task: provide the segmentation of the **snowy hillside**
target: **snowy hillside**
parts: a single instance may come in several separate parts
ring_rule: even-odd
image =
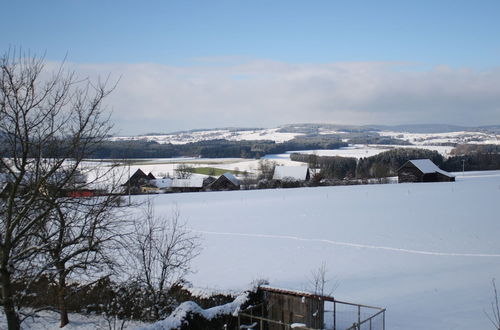
[[[243,288],[256,279],[268,279],[272,285],[294,289],[307,289],[311,273],[326,261],[331,280],[340,283],[334,294],[338,299],[387,307],[387,329],[488,329],[490,325],[483,311],[488,308],[491,297],[491,279],[500,275],[500,243],[498,239],[500,206],[500,172],[468,173],[464,178],[459,174],[456,183],[401,184],[206,193],[160,195],[155,197],[158,213],[170,213],[173,204],[177,204],[183,217],[188,220],[189,226],[202,235],[204,249],[194,263],[195,273],[189,277],[195,287],[233,290]]]
[[[455,131],[446,130],[442,132],[424,133],[420,133],[410,129],[406,130],[402,127],[397,130],[381,129],[375,126],[362,126],[358,127],[337,125],[319,124],[299,124],[295,125],[287,125],[277,128],[259,129],[231,128],[198,130],[172,133],[159,135],[157,134],[134,136],[118,136],[110,139],[114,141],[142,140],[147,141],[153,141],[160,143],[182,144],[220,139],[233,141],[254,140],[270,140],[280,143],[288,141],[296,137],[306,134],[320,135],[333,134],[341,136],[348,136],[349,132],[360,130],[366,133],[376,133],[382,136],[395,138],[409,142],[416,145],[439,145],[443,143],[453,143],[500,144],[500,135],[490,131],[467,130],[464,128],[457,127]],[[427,126],[422,125],[422,129]]]
[[[275,128],[271,129],[255,129],[251,130],[245,129],[238,130],[232,129],[198,130],[200,131],[184,132],[161,135],[147,135],[131,137],[115,137],[110,139],[114,141],[125,140],[137,140],[154,141],[160,143],[183,144],[210,140],[223,139],[232,141],[253,140],[271,140],[280,143],[293,139],[293,138],[303,134],[297,133],[286,133],[278,132],[279,128]]]

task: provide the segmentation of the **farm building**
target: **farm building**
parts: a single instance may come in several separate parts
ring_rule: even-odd
[[[151,179],[140,169],[138,169],[122,186],[128,186],[135,187],[139,186],[139,185],[149,181]]]
[[[204,188],[203,185],[204,178],[201,176],[194,176],[193,174],[193,176],[187,179],[173,179],[172,183],[170,188],[172,192],[195,192],[200,191]]]
[[[209,189],[212,190],[222,191],[223,190],[239,190],[240,188],[240,180],[235,177],[232,173],[228,172],[222,175],[212,183],[210,184]]]
[[[161,192],[159,188],[155,185],[150,183],[147,183],[142,185],[141,184],[140,189],[141,193],[159,193]]]
[[[165,178],[150,180],[149,183],[157,187],[161,191],[167,191],[171,186],[173,182],[173,180],[172,178],[164,177]]]
[[[398,176],[398,183],[411,182],[448,182],[455,181],[455,177],[449,173],[442,170],[437,166],[429,159],[419,159],[415,160],[409,160],[402,166],[397,170]]]
[[[274,172],[273,176],[273,180],[284,181],[308,181],[310,178],[310,172],[308,166],[276,166]]]

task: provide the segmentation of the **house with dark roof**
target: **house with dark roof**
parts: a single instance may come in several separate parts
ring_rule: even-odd
[[[402,166],[397,170],[399,183],[412,182],[451,182],[455,181],[455,177],[451,174],[441,169],[437,166],[429,159],[418,159],[416,160],[409,160]]]
[[[231,190],[239,190],[240,188],[240,180],[235,177],[232,173],[228,172],[226,172],[209,185],[209,189],[212,190],[216,191]]]

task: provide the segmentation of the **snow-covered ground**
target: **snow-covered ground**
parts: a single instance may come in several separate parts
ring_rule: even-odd
[[[271,285],[293,289],[307,289],[311,273],[325,261],[331,280],[340,284],[334,294],[338,299],[379,306],[387,308],[387,329],[487,329],[491,327],[483,310],[488,310],[492,292],[491,279],[500,275],[500,223],[497,218],[500,213],[500,172],[474,172],[458,175],[456,183],[396,184],[246,191],[159,195],[155,197],[157,212],[168,214],[175,203],[190,227],[203,237],[203,251],[193,264],[195,273],[188,277],[195,287],[233,290],[245,287],[255,279],[268,279]]]
[[[440,133],[410,133],[404,132],[382,131],[378,133],[382,136],[387,136],[404,140],[416,145],[429,145],[447,143],[454,143],[463,144],[467,143],[476,144],[500,144],[500,135],[494,134],[490,134],[479,132],[472,132],[464,131]]]
[[[105,317],[98,315],[84,315],[73,313],[69,314],[70,323],[63,328],[66,330],[109,330],[113,328]],[[59,329],[59,314],[51,311],[45,311],[37,314],[37,317],[31,318],[27,318],[22,324],[22,329],[43,330],[52,330]],[[123,329],[137,329],[146,326],[147,324],[141,322],[131,321],[126,321],[124,325]],[[0,329],[7,329],[7,323],[3,312],[3,308],[0,308]],[[116,324],[116,329],[120,329],[122,322],[119,320],[110,320],[111,324]]]
[[[175,204],[190,228],[201,235],[202,252],[193,262],[193,272],[188,278],[199,291],[207,290],[232,291],[247,288],[250,282],[266,278],[272,286],[303,290],[308,289],[312,272],[326,262],[328,279],[339,284],[334,294],[337,299],[387,308],[386,321],[387,329],[440,329],[488,329],[492,327],[484,312],[489,310],[492,297],[491,279],[500,276],[500,222],[498,218],[500,211],[500,171],[456,173],[458,181],[451,183],[394,184],[222,192],[167,194],[155,196],[156,214],[169,214]],[[71,328],[80,329],[98,328],[104,320],[97,318],[81,320],[77,319]],[[57,326],[56,322],[35,323],[31,328],[51,329]],[[5,326],[4,320],[0,317],[0,328]]]
[[[280,128],[258,129],[212,129],[157,135],[128,136],[114,137],[110,139],[115,141],[122,140],[138,140],[153,141],[160,143],[184,144],[188,143],[218,139],[224,139],[232,141],[253,140],[271,140],[280,143],[291,140],[296,137],[304,134],[301,133],[291,133],[279,132]],[[404,140],[416,145],[437,145],[445,143],[451,143],[496,144],[500,144],[500,135],[491,133],[464,131],[437,133],[412,133],[396,131],[376,131],[381,136],[387,136]],[[319,127],[318,130],[319,135],[332,134],[344,135],[346,132]]]

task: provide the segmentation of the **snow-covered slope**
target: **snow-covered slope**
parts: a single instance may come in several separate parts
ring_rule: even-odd
[[[456,183],[401,184],[206,193],[161,195],[156,197],[157,213],[170,213],[173,204],[177,204],[182,216],[189,221],[189,226],[203,237],[203,251],[193,264],[195,272],[189,278],[195,286],[222,289],[238,289],[257,279],[268,279],[272,285],[294,289],[306,289],[313,270],[326,261],[331,281],[337,280],[340,285],[334,294],[339,299],[387,307],[387,329],[487,329],[491,325],[482,310],[488,309],[491,298],[491,279],[500,275],[500,223],[497,218],[500,213],[500,172],[476,172],[463,177],[458,174]]]
[[[200,131],[184,132],[161,135],[147,135],[131,137],[114,137],[110,139],[115,141],[122,140],[138,140],[153,141],[161,143],[183,144],[202,141],[221,139],[233,141],[250,140],[271,140],[280,143],[290,140],[297,136],[302,135],[301,133],[286,133],[278,132],[279,128],[274,128],[272,129],[252,129],[254,130],[243,129],[239,130],[233,129],[201,130]]]
[[[352,129],[350,126],[339,126],[335,129],[327,125],[316,124],[312,129],[309,124],[287,125],[276,128],[260,129],[230,128],[198,130],[172,133],[159,135],[155,134],[136,136],[118,136],[110,139],[116,141],[123,140],[137,140],[154,141],[160,143],[185,144],[187,143],[219,139],[224,139],[232,141],[253,140],[270,140],[280,143],[284,142],[305,134],[316,134],[320,135],[331,134],[341,135],[339,137],[348,136]],[[445,143],[500,144],[500,135],[489,131],[466,130],[457,127],[457,131],[449,131],[429,133],[416,133],[413,131],[406,131],[402,128],[395,130],[390,130],[390,126],[383,130],[379,128],[366,126],[367,127],[359,127],[366,133],[377,133],[381,136],[391,137],[407,141],[416,145],[439,145]]]

